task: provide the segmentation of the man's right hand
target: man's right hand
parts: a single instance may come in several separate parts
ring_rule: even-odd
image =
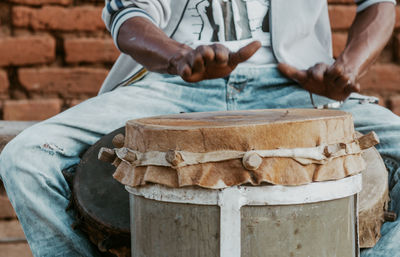
[[[195,49],[186,49],[170,58],[169,62],[168,73],[178,75],[188,82],[196,82],[208,79],[212,79],[224,77],[230,74],[235,69],[238,64],[247,60],[261,47],[261,43],[259,41],[255,41],[238,50],[237,52],[230,52],[228,48],[220,44],[206,45],[199,46]]]
[[[153,72],[166,73],[181,76],[186,82],[196,82],[207,79],[221,78],[227,76],[235,69],[238,64],[247,60],[261,47],[260,41],[255,41],[240,49],[236,52],[230,52],[228,48],[220,44],[204,45],[193,49],[187,45],[178,42],[170,38],[159,28],[146,18],[140,17],[134,17],[124,22],[119,31],[118,38],[118,43],[120,50],[124,53],[129,55],[148,70]]]

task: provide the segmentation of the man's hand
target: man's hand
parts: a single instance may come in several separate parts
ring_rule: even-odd
[[[324,63],[319,63],[315,65],[307,70],[299,70],[294,67],[287,64],[281,63],[277,67],[283,75],[299,83],[302,87],[310,92],[340,101],[344,100],[353,92],[360,92],[360,86],[356,81],[356,75],[346,71],[343,65],[339,65],[337,62],[330,66]]]
[[[356,17],[350,29],[347,43],[344,50],[332,66],[321,63],[315,65],[307,70],[299,70],[286,64],[279,64],[278,68],[284,75],[296,81],[308,91],[337,100],[344,100],[353,92],[359,92],[360,88],[357,82],[366,72],[371,64],[375,61],[390,38],[395,24],[395,4],[387,2],[382,2],[370,6],[366,9],[357,13]]]
[[[235,69],[238,64],[247,60],[261,47],[260,41],[255,41],[240,49],[236,52],[231,52],[225,46],[218,44],[200,46],[194,49],[189,46],[176,41],[170,38],[159,28],[146,18],[140,17],[134,17],[124,22],[120,29],[118,36],[118,44],[122,52],[129,55],[149,71],[163,73],[167,73],[180,76],[187,82],[196,82],[207,79],[211,79],[224,77],[228,75]]]
[[[220,44],[206,45],[199,46],[195,49],[186,49],[173,56],[169,61],[168,73],[178,75],[188,82],[196,82],[204,80],[224,77],[230,74],[235,69],[238,64],[247,60],[261,47],[261,43],[258,41],[254,41],[235,52],[231,52],[224,46]]]

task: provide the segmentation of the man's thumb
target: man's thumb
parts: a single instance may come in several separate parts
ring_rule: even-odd
[[[243,47],[236,52],[230,54],[229,65],[231,66],[235,66],[242,62],[246,61],[247,60],[254,55],[261,46],[261,45],[260,41],[254,41]]]

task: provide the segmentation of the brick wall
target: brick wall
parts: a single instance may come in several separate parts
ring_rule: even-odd
[[[0,118],[7,120],[39,120],[51,116],[96,94],[110,67],[118,55],[100,17],[104,1],[100,0],[1,0],[0,5]],[[398,16],[395,33],[379,59],[368,74],[362,80],[363,93],[379,96],[383,104],[400,114],[400,5],[397,9]],[[335,56],[344,48],[346,40],[346,33],[355,15],[355,7],[352,0],[329,0],[330,5],[329,10],[332,23]]]
[[[119,54],[112,41],[101,19],[101,13],[105,0],[1,0],[0,5],[0,102],[1,118],[5,120],[39,120],[47,118],[96,94],[108,71]]]

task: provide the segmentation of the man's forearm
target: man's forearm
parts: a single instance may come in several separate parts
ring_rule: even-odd
[[[148,70],[163,73],[169,72],[170,61],[172,57],[191,50],[189,46],[180,43],[170,38],[160,29],[150,21],[148,19],[140,17],[135,17],[128,20],[121,26],[118,37],[118,44],[121,51],[129,55],[142,65]]]
[[[395,24],[395,6],[391,3],[380,3],[374,5],[359,13],[357,15],[350,29],[349,35],[345,49],[342,54],[338,57],[337,62],[342,64],[345,69],[345,73],[350,74],[355,77],[352,79],[356,80],[366,72],[368,68],[376,59],[390,38]]]
[[[170,38],[160,29],[151,22],[145,18],[139,17],[134,17],[124,22],[119,31],[118,40],[118,44],[121,51],[129,55],[148,70],[161,73],[167,73],[179,76],[187,82],[197,82],[206,79],[212,79],[225,77],[231,73],[239,63],[243,62],[250,58],[261,46],[260,41],[255,41],[241,48],[237,52],[232,52],[227,48],[220,44],[204,45],[198,46],[195,50]]]

